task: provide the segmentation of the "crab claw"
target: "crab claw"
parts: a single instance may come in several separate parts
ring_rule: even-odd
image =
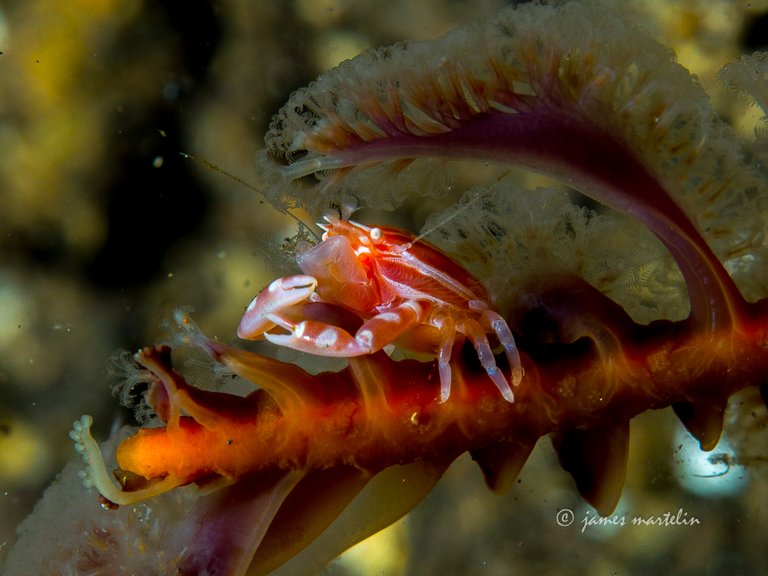
[[[240,322],[237,331],[238,337],[246,339],[255,339],[261,336],[277,324],[269,317],[283,309],[297,304],[309,298],[314,292],[318,283],[314,277],[306,275],[294,275],[275,280],[252,300]]]
[[[288,334],[280,334],[264,333],[263,337],[273,344],[312,354],[329,357],[351,357],[369,354],[373,352],[370,333],[357,338],[344,329],[321,322],[306,320],[299,322],[293,322],[289,319],[271,315],[270,320],[288,331]]]

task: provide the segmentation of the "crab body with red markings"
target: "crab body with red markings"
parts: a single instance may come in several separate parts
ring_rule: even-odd
[[[490,307],[491,299],[485,287],[465,269],[437,248],[406,231],[387,227],[369,227],[349,220],[327,217],[322,241],[298,255],[298,264],[304,274],[276,279],[251,302],[238,328],[238,336],[250,339],[264,338],[279,345],[321,356],[350,357],[371,354],[396,341],[410,349],[437,353],[441,383],[440,401],[448,400],[451,383],[450,359],[453,347],[459,338],[468,337],[477,351],[479,360],[503,396],[512,403],[514,398],[509,382],[497,365],[487,335],[492,333],[503,347],[510,366],[512,385],[520,384],[522,367],[513,336],[505,320]],[[353,334],[338,308],[355,314],[362,322]]]

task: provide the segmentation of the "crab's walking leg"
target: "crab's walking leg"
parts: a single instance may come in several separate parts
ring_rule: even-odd
[[[466,319],[463,323],[460,329],[470,340],[473,344],[476,350],[481,364],[504,398],[510,403],[514,402],[514,395],[507,380],[497,366],[496,362],[484,329],[477,321],[470,319]]]
[[[374,353],[395,340],[406,331],[422,322],[428,314],[431,307],[427,302],[407,301],[393,309],[380,313],[364,323],[353,336],[345,329],[322,322],[307,320],[295,322],[288,318],[272,314],[267,315],[269,321],[287,330],[289,334],[279,334],[265,333],[264,338],[273,343],[282,346],[317,355],[335,357],[351,357]]]
[[[440,397],[440,402],[443,403],[447,401],[450,395],[452,379],[450,362],[452,351],[456,336],[456,326],[454,321],[450,314],[446,314],[436,313],[431,322],[439,331],[440,336],[437,356],[440,380],[441,384]]]
[[[489,309],[484,311],[481,316],[481,323],[488,326],[493,331],[504,348],[511,370],[511,382],[513,386],[518,386],[522,379],[524,372],[520,356],[512,333],[507,323],[501,315]]]

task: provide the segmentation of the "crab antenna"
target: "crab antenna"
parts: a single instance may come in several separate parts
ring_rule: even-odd
[[[217,165],[204,158],[183,152],[178,153],[186,159],[189,159],[199,163],[207,168],[225,176],[233,180],[239,184],[259,194],[263,199],[271,204],[265,194],[255,186],[235,175],[221,168]],[[316,240],[320,241],[321,239],[311,226],[289,210],[285,208],[278,207],[273,205],[276,210],[296,221],[300,227],[306,229]]]
[[[406,250],[412,246],[416,242],[423,239],[430,234],[439,228],[440,228],[455,218],[480,200],[480,193],[475,192],[474,197],[470,200],[457,208],[440,220],[416,236],[406,245],[404,245],[404,249]]]

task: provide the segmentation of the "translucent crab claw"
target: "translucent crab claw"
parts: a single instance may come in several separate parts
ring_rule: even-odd
[[[353,357],[373,353],[372,341],[373,337],[370,332],[356,338],[345,330],[325,323],[308,320],[296,323],[274,316],[270,316],[272,321],[287,330],[289,334],[277,334],[265,333],[263,337],[273,344],[313,354],[330,357]]]
[[[246,339],[257,339],[277,324],[269,317],[284,309],[299,303],[309,298],[314,292],[317,286],[317,281],[314,277],[306,275],[294,275],[275,280],[252,300],[240,322],[237,331],[238,337]]]

